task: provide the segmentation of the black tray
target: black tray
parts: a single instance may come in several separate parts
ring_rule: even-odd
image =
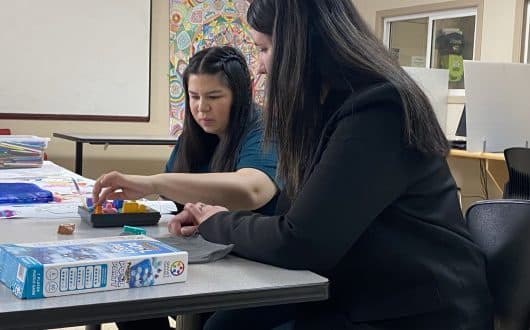
[[[157,225],[161,216],[160,212],[147,207],[147,212],[139,213],[127,213],[105,214],[107,213],[99,214],[95,214],[91,212],[83,206],[78,206],[78,213],[81,217],[81,219],[89,223],[94,227],[120,227],[125,225],[138,226],[142,226]]]

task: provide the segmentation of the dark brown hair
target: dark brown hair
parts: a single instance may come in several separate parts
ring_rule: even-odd
[[[233,47],[224,46],[207,48],[196,53],[190,60],[188,65],[183,74],[183,82],[186,100],[185,105],[185,115],[182,134],[179,139],[179,144],[176,161],[173,168],[173,172],[194,172],[199,170],[199,166],[209,163],[209,170],[213,172],[221,172],[234,171],[242,140],[256,119],[255,108],[252,102],[252,93],[250,73],[245,59],[241,53]],[[205,132],[196,122],[192,116],[189,104],[188,83],[191,74],[200,74],[217,75],[220,79],[232,92],[233,96],[228,125],[225,136],[220,140],[217,135]]]
[[[448,143],[425,94],[392,57],[386,48],[373,34],[360,16],[350,0],[254,0],[248,9],[247,20],[254,30],[272,36],[272,62],[268,73],[267,100],[267,109],[265,117],[265,137],[267,141],[282,141],[278,144],[279,155],[278,174],[285,182],[288,196],[293,197],[300,191],[309,164],[318,143],[325,118],[319,102],[323,84],[340,79],[347,84],[361,80],[369,84],[376,82],[390,82],[400,94],[403,106],[404,139],[409,146],[429,155],[447,155]]]

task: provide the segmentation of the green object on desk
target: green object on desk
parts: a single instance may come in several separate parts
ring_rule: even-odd
[[[124,225],[122,231],[123,234],[140,235],[146,235],[147,233],[145,229],[138,227]]]

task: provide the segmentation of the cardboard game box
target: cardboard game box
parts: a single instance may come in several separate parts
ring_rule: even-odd
[[[132,288],[187,281],[188,253],[144,235],[121,236],[21,244],[0,244],[0,281],[5,285],[19,298],[38,298],[117,289]]]

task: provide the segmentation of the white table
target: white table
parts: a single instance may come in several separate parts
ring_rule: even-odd
[[[187,282],[143,288],[116,290],[57,297],[28,300],[17,299],[5,286],[0,285],[0,329],[39,329],[157,317],[180,314],[212,311],[216,310],[324,300],[328,298],[328,279],[307,271],[296,271],[283,269],[232,256],[212,263],[190,265]],[[119,235],[121,228],[94,228],[78,219],[22,219],[0,220],[0,243],[17,243]],[[167,224],[168,216],[164,216],[158,226],[146,227],[148,235],[156,237],[167,235]],[[67,222],[76,222],[76,230],[73,236],[56,234],[57,225]]]

